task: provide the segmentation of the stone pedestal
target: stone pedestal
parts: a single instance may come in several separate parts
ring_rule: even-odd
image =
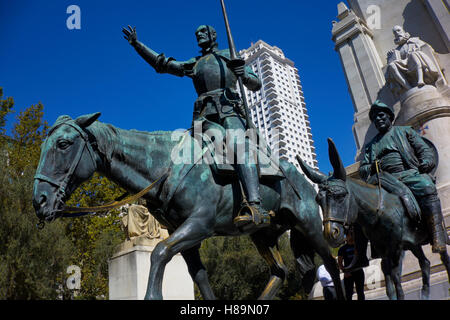
[[[150,266],[150,256],[157,242],[146,239],[141,239],[137,241],[126,241],[117,248],[115,253],[109,262],[109,296],[110,300],[143,300],[146,292]],[[163,298],[166,300],[194,300],[194,284],[188,272],[187,266],[181,254],[177,254],[167,265],[165,271],[163,281]]]

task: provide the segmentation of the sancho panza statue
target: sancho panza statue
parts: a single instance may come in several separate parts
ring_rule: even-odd
[[[439,68],[434,62],[428,54],[423,51],[423,47],[427,44],[417,37],[411,37],[409,33],[405,32],[401,26],[396,26],[393,28],[394,42],[397,46],[397,48],[390,50],[387,55],[388,64],[387,73],[387,80],[391,85],[392,90],[398,92],[408,90],[414,87],[422,87],[426,84],[434,85],[439,75]]]
[[[380,101],[376,101],[369,112],[370,118],[379,132],[377,136],[366,146],[360,168],[360,174],[363,179],[368,180],[377,175],[377,168],[390,177],[388,183],[393,186],[390,191],[397,193],[402,199],[405,205],[409,202],[401,191],[404,184],[412,192],[420,207],[423,219],[428,227],[433,252],[440,252],[445,251],[448,238],[444,227],[441,206],[434,180],[429,174],[436,165],[433,151],[417,132],[408,126],[393,126],[394,114],[393,109]]]
[[[363,180],[371,184],[378,184],[378,180],[384,189],[399,196],[410,218],[417,223],[421,220],[426,227],[434,254],[446,252],[446,245],[450,244],[444,224],[440,201],[434,179],[430,174],[436,165],[436,158],[432,148],[411,126],[393,126],[395,116],[393,108],[378,100],[370,107],[369,116],[379,133],[364,147],[363,158],[360,162],[359,174]],[[354,270],[369,265],[365,254],[368,242],[362,232],[357,232],[355,236],[356,255],[349,269]]]
[[[122,29],[125,37],[143,59],[147,62],[159,73],[167,73],[181,77],[186,76],[192,79],[198,98],[194,103],[193,121],[205,121],[202,130],[206,132],[208,121],[221,126],[226,130],[231,129],[245,131],[247,127],[241,99],[236,90],[237,80],[239,76],[247,88],[253,91],[261,89],[261,83],[258,77],[248,67],[244,67],[243,61],[230,61],[230,49],[218,50],[217,35],[215,30],[212,26],[202,25],[195,32],[198,45],[201,49],[201,55],[185,61],[177,61],[173,58],[159,54],[138,41],[135,28]],[[262,227],[269,224],[269,214],[261,205],[261,200],[259,188],[259,178],[256,163],[242,160],[248,158],[248,148],[237,145],[249,143],[244,138],[230,141],[226,140],[228,150],[234,155],[234,150],[246,150],[245,154],[235,154],[242,159],[235,160],[234,166],[244,190],[248,205],[243,204],[242,214],[235,218],[235,225],[240,226],[250,224],[256,221],[261,221],[257,227]],[[255,215],[259,215],[258,219],[254,219]]]

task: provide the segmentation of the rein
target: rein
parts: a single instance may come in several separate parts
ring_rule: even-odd
[[[105,205],[89,207],[75,207],[65,206],[63,210],[57,213],[62,217],[75,217],[90,214],[94,214],[97,212],[107,211],[124,205],[135,201],[143,196],[152,189],[155,185],[164,180],[168,177],[169,171],[153,182],[148,186],[137,193],[133,195],[127,197],[119,201],[114,201]],[[79,214],[83,212],[85,214]]]
[[[40,168],[34,178],[48,183],[57,187],[57,202],[62,202],[66,194],[66,189],[74,172],[80,161],[85,148],[87,148],[93,163],[96,164],[94,155],[94,151],[89,141],[87,133],[79,126],[75,122],[71,121],[72,122],[65,122],[54,128],[49,134],[60,126],[65,124],[70,126],[80,133],[84,143],[80,146],[74,159],[62,182],[60,182],[41,173]],[[62,210],[55,213],[53,217],[53,221],[57,217],[77,217],[113,209],[135,201],[143,196],[151,190],[158,183],[165,180],[170,173],[170,167],[162,176],[134,195],[129,196],[119,201],[114,201],[104,205],[89,207],[76,207],[64,206]],[[41,230],[45,225],[45,220],[41,220],[36,226]]]
[[[378,183],[378,190],[379,194],[378,199],[377,214],[383,213],[382,208],[383,200],[382,187],[380,177],[380,160],[376,160],[375,163],[377,177]]]

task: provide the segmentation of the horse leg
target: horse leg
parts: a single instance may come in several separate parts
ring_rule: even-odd
[[[208,223],[208,218],[206,214],[202,215],[201,213],[190,217],[166,239],[157,244],[151,256],[151,264],[145,299],[148,300],[162,300],[162,285],[164,272],[166,264],[170,261],[175,254],[189,249],[195,246],[208,237],[212,228],[211,223]]]
[[[206,269],[203,264],[200,257],[199,251],[200,245],[197,246],[181,252],[182,255],[188,267],[189,272],[193,280],[197,285],[202,295],[205,300],[215,300],[216,298],[210,285]]]
[[[385,277],[386,293],[389,299],[391,300],[395,300],[398,298],[397,297],[392,277],[392,272],[391,263],[390,259],[386,258],[383,258],[381,262],[381,267]]]
[[[300,270],[301,276],[301,283],[303,288],[305,292],[310,293],[313,287],[314,283],[316,277],[314,260],[315,252],[313,248],[309,244],[305,237],[299,231],[295,229],[291,229],[290,234],[290,244],[293,255],[298,264]]]
[[[328,244],[324,238],[322,234],[321,226],[319,225],[319,229],[311,228],[307,228],[307,224],[299,226],[296,226],[297,231],[305,235],[304,237],[306,243],[312,246],[317,253],[322,259],[325,267],[328,272],[333,280],[334,288],[335,286],[336,295],[338,300],[345,300],[345,297],[341,279],[340,278],[340,273],[338,265],[336,259],[332,255]],[[301,228],[305,229],[303,232]]]
[[[401,283],[402,264],[404,253],[403,249],[401,251],[396,253],[394,257],[391,259],[392,263],[392,279],[395,287],[397,298],[397,300],[404,300],[404,294]]]
[[[443,251],[445,252],[440,252],[440,256],[441,260],[443,263],[445,267],[447,272],[449,284],[450,282],[450,261],[449,256],[447,252],[448,251]]]
[[[271,300],[275,295],[283,284],[287,276],[288,271],[277,248],[278,238],[273,236],[273,234],[268,234],[264,229],[251,235],[251,238],[261,256],[263,257],[268,264],[270,268],[271,276],[265,288],[262,293],[258,299],[261,300]]]
[[[423,300],[427,300],[429,299],[430,291],[430,262],[426,257],[420,245],[419,245],[412,248],[411,251],[418,260],[421,269],[423,286],[422,285],[421,295],[421,299]]]

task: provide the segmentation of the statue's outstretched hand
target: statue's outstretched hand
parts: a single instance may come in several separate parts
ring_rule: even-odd
[[[130,44],[134,46],[135,45],[137,41],[137,35],[135,26],[134,28],[129,25],[128,24],[128,29],[124,28],[122,30],[123,34],[124,32],[124,37]]]

